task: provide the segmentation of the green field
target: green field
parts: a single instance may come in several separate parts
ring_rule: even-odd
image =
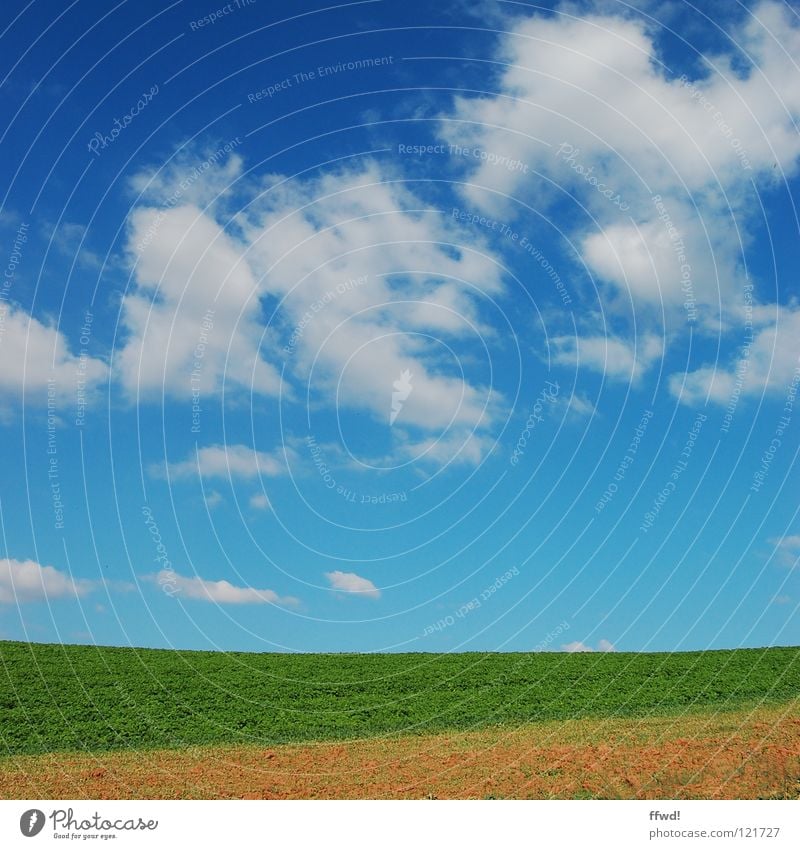
[[[669,654],[616,654],[498,653],[357,655],[347,654],[259,654],[174,651],[0,642],[0,750],[4,755],[56,751],[168,748],[202,744],[261,743],[341,739],[462,729],[582,717],[622,717],[733,709],[751,704],[787,701],[800,696],[800,647]]]

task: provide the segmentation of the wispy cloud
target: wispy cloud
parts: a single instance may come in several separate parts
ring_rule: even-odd
[[[53,244],[64,255],[74,261],[77,266],[94,271],[100,270],[102,263],[100,258],[86,247],[86,239],[87,229],[84,225],[71,222],[62,221],[58,227],[53,231]]]
[[[170,586],[172,596],[181,596],[187,599],[220,604],[242,605],[247,604],[269,604],[287,606],[299,604],[299,600],[293,597],[281,597],[273,590],[236,586],[225,580],[206,580],[196,576],[189,577],[179,575],[174,572],[164,570],[153,575],[145,575],[142,579]]]
[[[788,535],[783,537],[771,538],[768,542],[775,547],[778,559],[783,565],[792,568],[800,567],[800,535]]]
[[[271,509],[271,504],[268,496],[264,493],[255,493],[250,498],[248,503],[251,509],[264,511]]]
[[[223,497],[218,491],[212,490],[205,494],[205,500],[206,504],[209,509],[214,509],[219,506],[225,501]]]

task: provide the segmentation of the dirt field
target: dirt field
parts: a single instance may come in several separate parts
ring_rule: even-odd
[[[479,732],[333,743],[278,746],[270,749],[251,747],[221,747],[171,751],[25,756],[0,759],[0,795],[4,798],[66,798],[85,799],[136,798],[461,798],[800,798],[800,701],[794,703],[731,713],[630,720],[587,720],[538,724],[512,729],[496,728]]]

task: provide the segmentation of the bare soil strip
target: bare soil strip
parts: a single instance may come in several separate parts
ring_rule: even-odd
[[[800,798],[800,700],[787,704],[715,714],[634,719],[576,720],[470,732],[272,747],[200,747],[192,749],[5,757],[0,760],[0,796],[4,798],[94,799],[235,798],[282,799],[512,798],[523,799],[570,798],[711,799]]]

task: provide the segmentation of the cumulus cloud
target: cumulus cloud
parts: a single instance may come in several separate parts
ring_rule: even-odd
[[[588,267],[600,280],[607,284],[606,300],[610,305],[632,303],[642,315],[642,308],[648,306],[683,316],[686,304],[693,307],[692,315],[712,327],[715,306],[722,287],[736,303],[744,286],[744,279],[736,266],[736,243],[727,224],[715,233],[706,208],[702,220],[693,204],[672,198],[658,202],[651,215],[646,209],[641,220],[635,223],[608,223],[601,230],[589,233],[581,239],[582,256]],[[719,267],[724,268],[725,280],[718,279]],[[653,312],[644,318],[655,319],[657,313]]]
[[[67,389],[73,393],[78,378],[84,381],[88,394],[107,378],[108,366],[101,360],[86,356],[82,358],[71,353],[65,335],[55,327],[41,322],[24,311],[0,302],[0,357],[4,366],[0,371],[0,391],[17,392],[24,388],[26,401],[45,404],[48,380],[55,380],[56,388]]]
[[[274,590],[235,586],[226,580],[211,581],[203,579],[198,576],[187,577],[179,575],[174,572],[163,570],[155,575],[143,576],[148,580],[170,587],[172,595],[180,595],[188,599],[219,604],[269,604],[287,606],[298,604],[298,599],[291,597],[281,597]]]
[[[217,445],[207,446],[197,449],[195,456],[178,462],[168,463],[166,469],[161,465],[155,464],[150,467],[150,473],[157,477],[166,476],[177,479],[190,477],[198,474],[203,478],[238,478],[249,479],[257,476],[274,477],[286,473],[287,468],[283,450],[277,450],[273,452],[262,452],[241,444]],[[287,456],[293,453],[291,449],[286,449]]]
[[[133,177],[141,198],[129,220],[128,242],[135,285],[123,302],[124,345],[114,362],[129,394],[188,396],[199,343],[203,345],[197,384],[205,398],[221,390],[224,382],[268,396],[305,386],[316,409],[335,397],[335,403],[385,423],[392,383],[406,371],[415,379],[398,421],[415,446],[457,447],[473,434],[458,459],[475,463],[484,457],[492,428],[507,412],[501,394],[458,368],[457,352],[474,350],[477,338],[493,333],[483,318],[485,298],[504,294],[501,266],[474,227],[466,248],[463,229],[451,216],[433,214],[391,165],[369,158],[301,178],[248,173],[237,155],[218,161],[184,191],[180,176],[190,164],[187,150],[183,162]],[[695,308],[703,331],[740,328],[744,319],[742,249],[747,245],[753,188],[795,171],[800,153],[800,98],[794,85],[800,28],[784,4],[763,0],[733,24],[731,52],[708,56],[705,70],[677,80],[659,60],[661,44],[643,16],[618,14],[611,3],[599,3],[577,16],[558,12],[514,17],[498,45],[497,96],[457,96],[441,124],[445,141],[493,155],[460,157],[468,184],[463,190],[472,208],[494,209],[504,191],[547,211],[573,195],[590,214],[570,219],[568,237],[615,320],[613,334],[584,333],[579,340],[556,336],[556,363],[580,363],[615,380],[640,380]],[[770,329],[761,323],[745,393],[780,386],[783,365],[769,357]],[[734,367],[698,369],[686,378],[682,399],[691,404],[707,390],[720,401],[732,387]],[[457,357],[448,364],[426,334],[445,339]],[[397,429],[390,434],[398,457],[407,452]],[[678,393],[685,376],[673,375],[669,386]],[[501,202],[510,219],[515,206]],[[743,57],[756,65],[743,72]],[[526,167],[503,167],[503,159]],[[531,168],[546,178],[531,180]],[[755,298],[755,312],[767,309]]]
[[[654,362],[660,358],[663,352],[663,340],[654,334],[648,334],[633,342],[611,336],[560,336],[553,339],[553,362],[574,367],[583,367],[604,374],[609,380],[619,380],[638,381]]]
[[[413,374],[413,389],[402,409],[402,424],[439,431],[449,425],[488,428],[503,401],[496,392],[465,378],[453,363],[449,374],[442,368],[440,348],[426,339],[428,334],[450,337],[450,344],[474,344],[480,332],[491,333],[479,320],[482,296],[502,292],[501,272],[482,240],[473,238],[471,248],[463,247],[459,232],[447,216],[418,212],[426,206],[391,173],[372,161],[307,182],[286,183],[275,177],[261,199],[248,208],[247,223],[242,225],[250,244],[248,259],[282,303],[278,319],[290,370],[305,381],[313,364],[314,389],[329,394],[334,391],[341,404],[370,413],[378,422],[385,422],[392,384],[405,371]]]
[[[800,379],[800,307],[776,307],[777,319],[766,326],[756,329],[732,362],[701,367],[686,374],[674,374],[670,376],[669,387],[672,394],[691,407],[705,402],[706,398],[718,404],[728,404],[732,398],[740,396],[757,396],[763,393],[774,396],[796,396]]]
[[[351,594],[357,594],[376,599],[380,598],[381,592],[371,581],[356,574],[339,571],[325,573],[326,580],[328,580],[332,588],[340,592]]]
[[[153,206],[164,204],[171,208],[182,203],[189,204],[202,208],[222,206],[231,195],[235,181],[242,175],[243,160],[235,150],[239,145],[239,140],[233,140],[224,147],[213,149],[206,147],[199,149],[184,144],[159,168],[145,168],[133,175],[129,180],[130,189],[142,200]]]
[[[458,358],[493,330],[480,318],[485,298],[503,293],[501,269],[481,238],[472,238],[466,248],[454,221],[427,209],[428,204],[403,185],[402,175],[370,159],[314,177],[253,176],[230,170],[226,201],[202,207],[184,194],[173,205],[175,179],[145,172],[133,182],[147,193],[129,218],[128,246],[136,285],[123,302],[124,345],[115,360],[120,379],[131,397],[186,396],[195,388],[207,399],[228,385],[291,400],[296,384],[308,384],[312,401],[323,403],[334,396],[338,405],[370,414],[376,422],[385,423],[392,384],[405,370],[414,374],[413,391],[402,409],[402,426],[419,429],[418,438],[437,437],[450,428],[487,431],[503,412],[503,397],[494,389],[463,375]],[[442,361],[441,337],[457,355],[452,362]],[[220,192],[220,175],[213,175]]]
[[[60,598],[76,598],[81,597],[92,591],[97,586],[96,582],[83,579],[74,579],[67,573],[50,566],[43,566],[32,560],[20,561],[13,559],[0,559],[0,604],[9,604],[52,600]]]
[[[123,300],[122,320],[126,338],[115,360],[119,378],[130,397],[158,397],[163,393],[178,397],[189,397],[194,387],[209,397],[221,390],[224,378],[232,385],[266,395],[276,395],[281,385],[277,369],[263,358],[259,349],[262,330],[258,283],[243,255],[243,246],[204,211],[190,204],[165,210],[146,206],[135,209],[129,220],[129,246],[132,256],[135,287]]]
[[[510,217],[523,209],[505,196],[516,198],[539,209],[563,210],[565,202],[576,208],[567,233],[606,308],[628,321],[625,337],[633,336],[633,310],[639,332],[667,333],[670,339],[691,320],[702,332],[742,329],[747,283],[741,255],[752,239],[748,229],[760,208],[754,191],[796,173],[800,156],[800,96],[796,83],[800,28],[797,17],[784,2],[762,0],[732,19],[728,52],[707,55],[705,68],[679,78],[662,63],[658,32],[644,16],[620,13],[620,5],[604,1],[588,6],[561,5],[551,13],[509,17],[498,47],[499,71],[492,85],[497,95],[458,96],[443,117],[441,133],[445,141],[492,155],[460,158],[467,175],[463,192],[471,207]],[[766,309],[757,286],[755,312]],[[631,359],[622,351],[621,372]],[[502,167],[502,162],[519,162],[520,167]],[[708,373],[699,373],[694,382],[705,381]],[[750,386],[759,386],[756,369]],[[545,179],[530,179],[533,170]]]
[[[769,0],[757,4],[732,34],[761,71],[743,75],[733,67],[741,57],[730,54],[709,56],[707,71],[695,80],[672,79],[658,59],[659,49],[645,19],[606,13],[535,15],[518,20],[499,48],[505,61],[496,97],[458,97],[455,102],[456,116],[481,123],[465,126],[452,122],[442,129],[445,134],[471,135],[471,139],[489,150],[524,162],[585,191],[586,198],[598,197],[598,209],[608,205],[584,175],[565,162],[560,146],[565,141],[580,151],[587,167],[595,165],[595,175],[624,194],[630,189],[641,197],[641,185],[681,187],[694,192],[720,180],[726,184],[747,182],[751,173],[769,172],[777,162],[787,169],[794,168],[800,149],[794,121],[800,113],[800,97],[792,80],[797,68],[792,59],[800,48],[800,29],[786,4]],[[486,161],[477,168],[476,183],[513,193],[526,177],[521,171],[498,167]],[[478,202],[486,201],[486,194],[471,188]]]

